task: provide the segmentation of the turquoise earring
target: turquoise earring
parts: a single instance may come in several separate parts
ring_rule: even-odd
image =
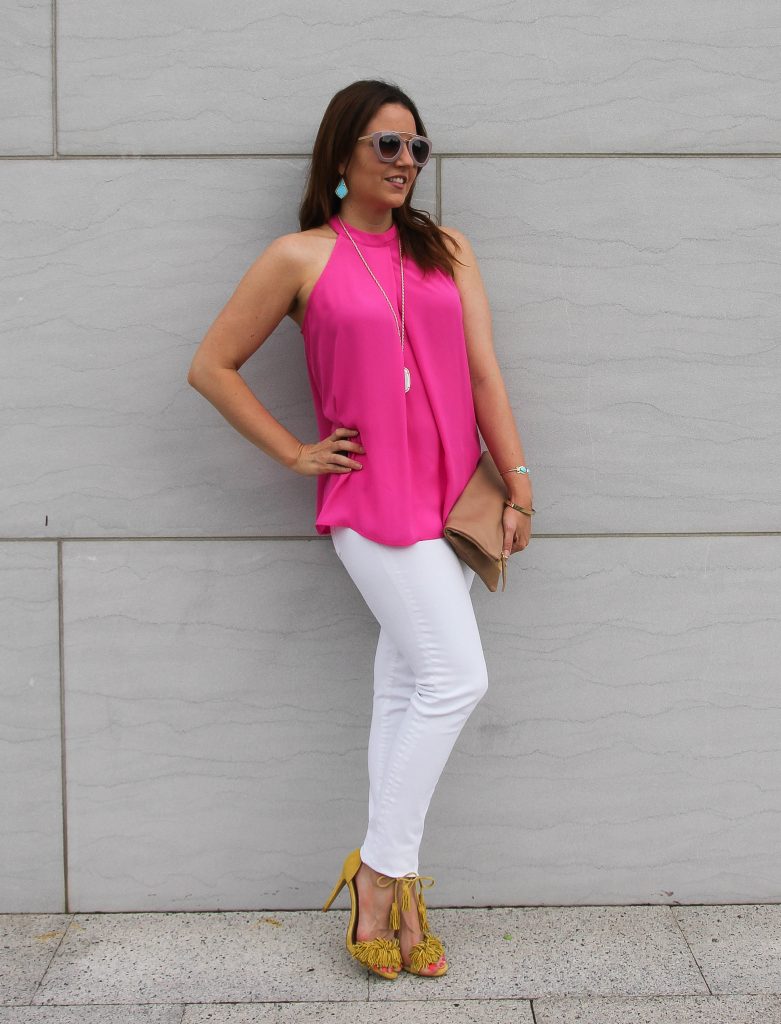
[[[341,177],[339,183],[334,191],[339,198],[342,199],[348,194],[348,189],[343,177]]]

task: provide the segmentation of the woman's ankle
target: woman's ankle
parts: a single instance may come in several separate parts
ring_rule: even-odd
[[[362,863],[356,876],[356,884],[359,888],[359,925],[362,931],[366,929],[383,931],[389,938],[392,930],[389,930],[390,910],[393,897],[393,888],[380,886],[377,880],[382,875],[366,864]]]

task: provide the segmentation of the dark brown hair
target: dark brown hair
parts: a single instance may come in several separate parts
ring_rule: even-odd
[[[342,89],[332,97],[321,120],[312,153],[305,190],[298,212],[301,231],[325,224],[340,209],[341,201],[334,191],[341,177],[338,170],[339,163],[348,161],[358,138],[365,133],[366,126],[378,109],[385,104],[394,103],[406,107],[414,116],[416,133],[426,136],[427,132],[417,109],[410,97],[394,84],[379,80],[358,80]],[[458,247],[458,243],[444,232],[426,211],[415,209],[410,205],[417,179],[416,175],[402,207],[392,209],[392,218],[397,227],[404,251],[424,270],[438,268],[453,278],[456,258],[448,244]]]

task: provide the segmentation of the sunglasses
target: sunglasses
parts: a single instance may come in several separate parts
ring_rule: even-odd
[[[432,150],[432,144],[429,139],[421,135],[412,135],[408,140],[403,140],[400,133],[377,131],[370,135],[360,137],[357,141],[371,140],[376,154],[381,162],[391,163],[397,160],[405,141],[413,161],[418,168],[424,167],[430,158]]]

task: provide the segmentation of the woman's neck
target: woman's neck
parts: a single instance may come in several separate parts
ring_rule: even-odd
[[[382,233],[388,231],[394,224],[391,210],[374,214],[355,208],[348,207],[344,202],[337,213],[343,221],[359,230],[371,233]]]

